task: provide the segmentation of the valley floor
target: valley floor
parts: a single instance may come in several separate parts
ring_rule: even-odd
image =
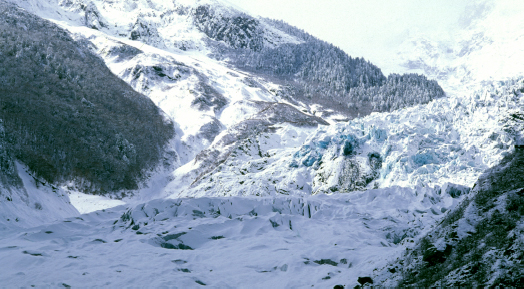
[[[17,229],[0,237],[0,276],[3,286],[18,286],[127,287],[131,286],[146,287],[193,288],[206,285],[212,288],[277,288],[332,287],[337,284],[355,286],[359,276],[369,274],[375,268],[386,265],[387,258],[399,253],[425,230],[429,228],[460,201],[445,194],[441,195],[430,189],[415,190],[396,187],[352,194],[322,195],[307,197],[271,197],[265,198],[245,197],[156,200],[128,209],[124,206],[93,212],[47,225],[26,229]]]

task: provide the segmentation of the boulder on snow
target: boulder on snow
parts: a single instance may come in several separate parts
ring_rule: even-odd
[[[373,284],[373,281],[371,277],[358,277],[358,284],[359,282],[362,286],[363,285],[368,283]]]

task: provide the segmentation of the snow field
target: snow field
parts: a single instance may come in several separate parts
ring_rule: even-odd
[[[14,260],[1,266],[0,278],[6,286],[50,285],[59,287],[62,283],[72,286],[120,286],[195,288],[203,283],[212,288],[301,288],[312,285],[330,287],[339,284],[355,285],[359,274],[365,274],[386,260],[443,216],[442,212],[455,207],[461,198],[453,199],[447,192],[420,188],[416,190],[396,187],[352,194],[326,195],[307,197],[245,197],[156,200],[127,209],[123,206],[87,214],[50,225],[26,229],[1,237],[0,256],[2,260]]]

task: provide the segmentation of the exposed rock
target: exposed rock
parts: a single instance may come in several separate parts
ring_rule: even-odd
[[[358,283],[360,283],[362,285],[369,284],[367,283],[372,284],[373,284],[373,281],[371,277],[358,277]]]
[[[86,26],[93,29],[99,30],[102,28],[107,27],[107,25],[103,19],[102,15],[101,15],[96,6],[93,2],[89,2],[86,6],[82,5],[83,10],[85,11],[84,20]]]

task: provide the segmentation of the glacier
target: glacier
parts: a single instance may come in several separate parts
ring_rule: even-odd
[[[510,19],[515,28],[522,25],[520,14],[507,15],[507,2],[495,5],[456,34],[461,47],[453,47],[439,39],[424,39],[419,35],[402,44],[398,60],[387,60],[398,72],[422,72],[442,83],[448,96],[429,103],[388,113],[378,113],[341,122],[342,116],[323,112],[322,108],[289,101],[276,92],[284,87],[235,68],[209,55],[205,34],[194,28],[183,11],[205,3],[226,16],[244,12],[223,1],[136,1],[22,0],[16,4],[69,30],[77,41],[84,41],[102,58],[113,73],[150,98],[177,124],[177,138],[171,143],[181,159],[173,170],[160,172],[132,196],[119,200],[89,196],[65,188],[33,187],[29,174],[21,173],[31,196],[45,208],[41,218],[29,205],[12,208],[1,202],[0,259],[11,261],[0,266],[0,279],[5,286],[122,286],[192,288],[206,285],[216,288],[254,287],[297,288],[308,286],[358,285],[357,278],[384,266],[414,244],[466,198],[477,179],[514,150],[524,128],[524,81],[520,64],[524,50],[520,44],[522,29],[513,29],[510,36],[497,34],[498,23]],[[300,41],[279,30],[266,26],[266,44],[276,46]],[[13,216],[23,216],[24,224],[2,221]],[[292,114],[304,123],[298,125],[285,116]]]

